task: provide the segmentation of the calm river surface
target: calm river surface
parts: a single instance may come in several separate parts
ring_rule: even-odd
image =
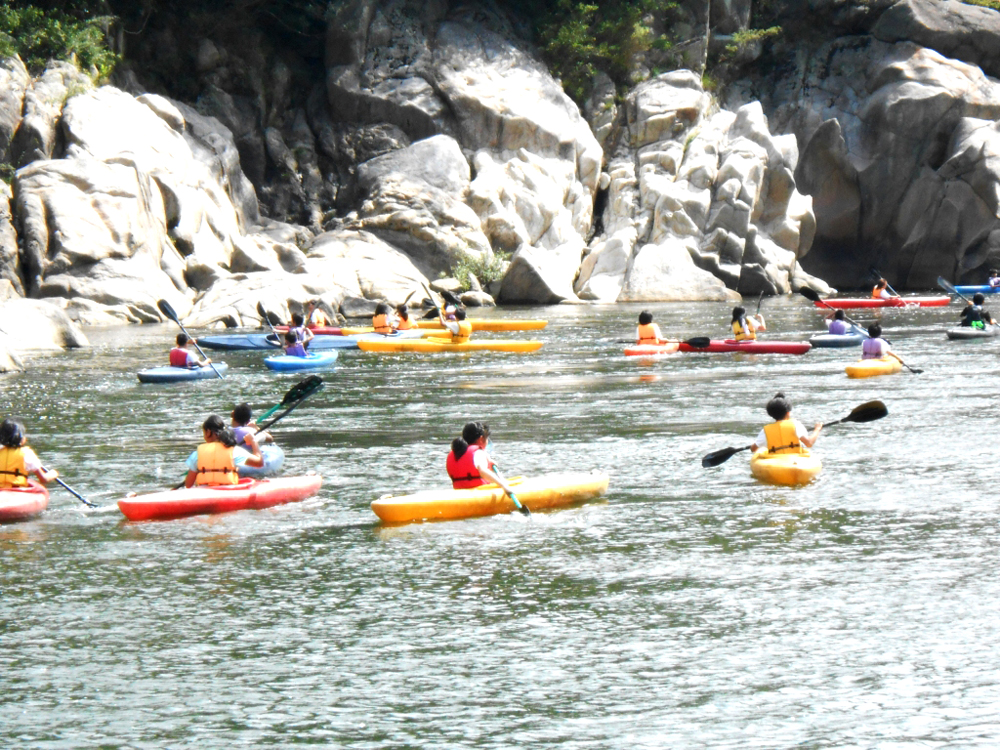
[[[651,363],[624,357],[620,340],[633,334],[639,306],[524,308],[487,314],[550,319],[537,355],[393,355],[344,352],[326,387],[274,429],[287,454],[285,474],[317,469],[325,478],[317,499],[280,508],[156,523],[127,524],[114,504],[125,492],[158,490],[180,480],[204,418],[248,399],[259,414],[303,376],[271,374],[253,351],[216,356],[231,365],[227,379],[169,386],[139,385],[133,371],[165,361],[175,326],[90,330],[92,349],[33,357],[27,374],[0,377],[0,412],[22,416],[35,449],[68,483],[105,507],[89,511],[54,484],[50,509],[36,521],[0,527],[0,748],[181,748],[314,746],[352,748],[982,748],[1000,746],[1000,605],[996,366],[1000,340],[948,343],[943,332],[961,307],[950,308],[886,312],[881,320],[897,351],[925,372],[854,381],[842,369],[860,350],[814,350],[805,356],[678,354]],[[508,475],[601,468],[612,476],[606,499],[561,511],[396,527],[381,527],[368,505],[381,494],[444,485],[447,445],[470,417],[490,421],[498,460]],[[746,452],[709,471],[699,465],[705,452],[750,443],[766,417],[763,404],[782,389],[802,422],[833,421],[871,398],[884,400],[891,414],[877,423],[831,427],[817,443],[825,471],[806,488],[772,488],[751,479]],[[724,304],[648,305],[666,335],[723,337],[730,315]],[[820,330],[820,315],[802,296],[763,301],[772,338],[801,339]]]

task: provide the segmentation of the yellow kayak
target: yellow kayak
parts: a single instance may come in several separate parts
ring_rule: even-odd
[[[848,377],[853,378],[862,378],[878,376],[898,372],[902,370],[902,365],[898,360],[892,357],[885,357],[883,358],[867,359],[859,360],[845,368]]]
[[[389,340],[380,341],[359,339],[358,345],[361,350],[384,353],[419,352],[462,352],[485,351],[518,352],[532,352],[542,348],[542,342],[529,340],[507,340],[495,339],[473,340],[463,343],[452,343],[449,339],[427,338],[423,339]]]
[[[386,495],[371,503],[372,510],[384,523],[404,523],[426,520],[449,520],[510,513],[516,510],[514,503],[499,486],[491,484],[471,489],[445,489],[427,490],[404,496]],[[606,473],[595,471],[589,473],[573,472],[546,475],[532,478],[512,478],[508,483],[514,490],[519,501],[531,511],[563,506],[601,496],[608,489],[609,477]]]
[[[770,454],[766,451],[760,451],[752,455],[750,462],[751,472],[754,477],[766,483],[781,485],[806,485],[821,471],[822,465],[820,460],[803,449],[801,453]]]
[[[359,327],[341,327],[341,335],[347,336],[350,335],[357,335],[370,333],[374,333],[374,328],[370,326],[363,326]],[[450,335],[446,330],[439,325],[434,329],[426,330],[422,330],[420,336],[425,337]]]
[[[471,319],[467,321],[471,323],[473,331],[490,332],[505,332],[531,330],[538,330],[544,328],[547,324],[546,320],[490,319]],[[435,319],[417,321],[418,327],[423,329],[430,328],[441,328],[440,320]]]

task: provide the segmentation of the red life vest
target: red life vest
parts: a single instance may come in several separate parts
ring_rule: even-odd
[[[170,366],[176,367],[187,368],[188,366],[188,352],[186,348],[176,347],[170,350],[169,356]]]
[[[474,488],[490,483],[482,478],[474,461],[474,453],[481,449],[476,445],[470,445],[460,459],[455,458],[454,452],[449,452],[446,464],[446,468],[449,476],[452,480],[454,489]],[[493,468],[493,462],[489,460],[489,468]]]

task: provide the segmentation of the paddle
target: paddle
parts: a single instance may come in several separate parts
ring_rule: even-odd
[[[269,312],[264,307],[262,303],[258,301],[256,308],[257,312],[270,328],[272,332],[278,339],[280,346],[281,337],[275,328]]]
[[[880,271],[874,267],[870,267],[870,272],[875,275],[878,281],[884,278]],[[893,287],[886,282],[886,286],[890,293],[897,297],[901,297],[893,288]]]
[[[89,501],[83,496],[72,488],[59,478],[55,478],[54,481],[87,506],[93,508],[99,507],[98,505]],[[49,470],[43,466],[42,471],[47,473]]]
[[[759,293],[758,302],[756,308],[755,315],[759,315],[762,301],[763,294],[763,290]]]
[[[885,417],[888,413],[887,409],[881,401],[871,401],[855,407],[848,416],[822,425],[827,427],[846,422],[863,423],[877,420]],[[752,444],[741,448],[727,448],[707,454],[702,459],[701,463],[704,468],[710,468],[720,465],[737,453],[751,449]]]
[[[290,403],[287,409],[277,416],[263,424],[259,425],[258,432],[264,431],[289,414],[309,397],[323,387],[323,382],[320,377],[314,375],[298,384],[286,395],[287,401],[283,399],[282,406],[286,403]],[[288,399],[288,395],[301,386],[304,386],[295,402],[291,403],[292,399]]]
[[[526,516],[530,516],[531,514],[530,510],[522,504],[513,492],[506,492],[511,499],[519,512]],[[504,479],[498,468],[494,465],[492,468],[493,472],[501,479]]]
[[[894,353],[890,351],[888,354],[898,361],[901,365],[914,374],[920,374],[924,372],[924,370],[920,368],[916,368],[909,365],[905,362],[899,356]]]
[[[940,275],[937,279],[938,286],[952,294],[956,295],[967,303],[972,305],[972,302],[958,291],[955,286],[954,286],[943,278]]]
[[[690,346],[692,348],[707,348],[711,343],[710,337],[705,336],[703,337],[695,337],[685,340],[680,341],[680,343]],[[616,343],[638,345],[633,339],[623,339],[618,341]],[[666,343],[674,343],[674,340],[665,340]]]
[[[189,339],[195,346],[202,358],[208,360],[208,358],[198,344],[195,338],[190,335],[181,323],[176,313],[170,304],[164,299],[160,299],[157,303],[159,310],[167,317],[177,324]],[[223,376],[210,361],[209,365],[218,377],[220,379],[224,379]]]
[[[802,287],[799,291],[800,294],[815,303],[818,303],[829,309],[833,310],[837,309],[825,302],[820,296],[818,292],[808,287]],[[859,329],[864,327],[845,314],[843,318]]]
[[[281,408],[294,402],[303,400],[321,388],[323,384],[322,378],[317,375],[310,375],[310,376],[296,384],[285,394],[280,403],[272,407],[260,415],[259,419],[265,419],[269,417]]]

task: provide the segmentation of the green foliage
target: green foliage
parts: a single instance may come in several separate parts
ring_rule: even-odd
[[[772,26],[772,27],[760,29],[742,29],[735,32],[732,36],[732,41],[727,45],[726,50],[730,55],[735,55],[741,52],[751,45],[758,42],[773,38],[781,34],[782,30],[781,26]]]
[[[1000,0],[961,0],[966,4],[974,5],[988,8],[996,11],[1000,11]]]
[[[5,162],[0,162],[0,180],[2,180],[9,185],[12,182],[15,171],[13,165]]]
[[[19,55],[31,72],[42,70],[49,59],[72,60],[83,70],[96,69],[99,78],[107,76],[119,60],[119,56],[110,49],[107,43],[106,29],[113,19],[109,16],[76,17],[54,8],[43,8],[32,4],[14,3],[0,6],[0,57]]]
[[[501,279],[506,269],[506,265],[510,258],[510,254],[495,250],[491,257],[469,254],[465,255],[452,266],[451,276],[459,281],[464,291],[468,291],[471,287],[469,280],[469,274],[474,275],[483,287],[494,281]]]

